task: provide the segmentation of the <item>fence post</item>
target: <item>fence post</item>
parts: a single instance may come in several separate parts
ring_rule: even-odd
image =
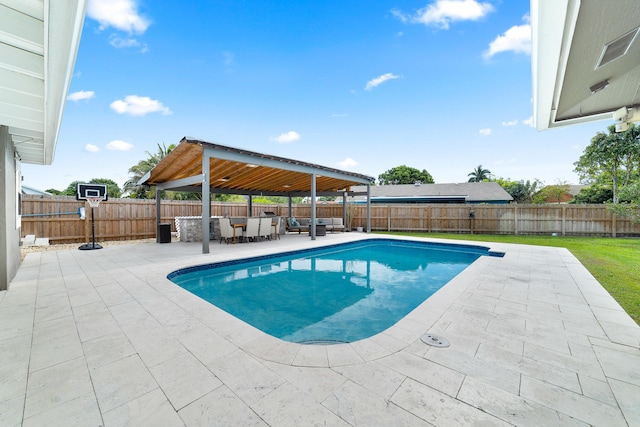
[[[612,218],[612,237],[615,238],[617,233],[616,227],[617,225],[617,216],[615,212],[611,212]]]
[[[391,230],[391,205],[387,205],[387,231],[390,232]]]
[[[514,234],[517,235],[518,235],[518,208],[517,204],[518,203],[514,204]]]
[[[561,230],[562,237],[566,235],[566,206],[564,205],[563,204],[561,208],[562,210]]]

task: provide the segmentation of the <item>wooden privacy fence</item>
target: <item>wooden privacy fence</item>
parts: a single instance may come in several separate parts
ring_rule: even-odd
[[[560,205],[556,204],[534,205],[487,205],[441,204],[379,205],[371,205],[372,231],[415,231],[490,234],[554,234],[572,236],[604,236],[617,237],[640,236],[640,225],[610,213],[604,205]],[[21,233],[23,237],[32,234],[38,237],[48,237],[52,244],[85,242],[91,240],[91,207],[68,196],[38,196],[24,195],[22,205],[22,218]],[[155,200],[123,199],[111,199],[94,209],[96,240],[101,241],[152,238],[156,236]],[[181,201],[163,200],[161,204],[161,223],[171,223],[171,230],[175,232],[175,216],[201,216],[201,203],[197,201]],[[310,217],[310,205],[293,205],[290,216],[286,205],[261,205],[253,205],[252,215],[257,216],[264,211],[271,211],[280,216]],[[218,216],[247,217],[248,207],[243,203],[215,203],[211,204],[211,215]],[[348,209],[347,227],[366,227],[366,205],[350,205]],[[317,204],[317,217],[342,217],[342,206],[335,204]],[[86,207],[86,219],[81,219],[78,214],[79,207]],[[474,218],[470,218],[471,210]]]

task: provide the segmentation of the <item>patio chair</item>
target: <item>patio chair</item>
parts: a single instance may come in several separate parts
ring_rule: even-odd
[[[234,238],[234,236],[233,229],[230,222],[229,218],[221,218],[219,219],[220,229],[220,242],[221,244],[224,239],[227,244]]]
[[[271,233],[271,225],[272,221],[271,217],[260,217],[259,237],[265,239],[270,239]]]
[[[259,236],[260,218],[248,217],[247,222],[246,228],[243,233],[243,237],[247,242],[252,240],[255,241],[257,240]]]

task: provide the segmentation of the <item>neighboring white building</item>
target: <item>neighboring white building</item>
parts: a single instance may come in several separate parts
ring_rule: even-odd
[[[52,0],[46,1],[0,0],[0,174],[1,178],[0,191],[0,290],[6,289],[16,273],[20,263],[21,189],[21,163],[50,165],[53,159],[67,94],[75,62],[84,21],[87,0]]]

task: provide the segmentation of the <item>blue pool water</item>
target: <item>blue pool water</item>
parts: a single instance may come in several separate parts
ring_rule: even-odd
[[[351,342],[372,336],[392,326],[482,255],[496,255],[484,247],[430,243],[384,239],[371,239],[349,243],[321,248],[199,266],[178,270],[167,277],[176,284],[268,334],[291,342],[312,343]]]

